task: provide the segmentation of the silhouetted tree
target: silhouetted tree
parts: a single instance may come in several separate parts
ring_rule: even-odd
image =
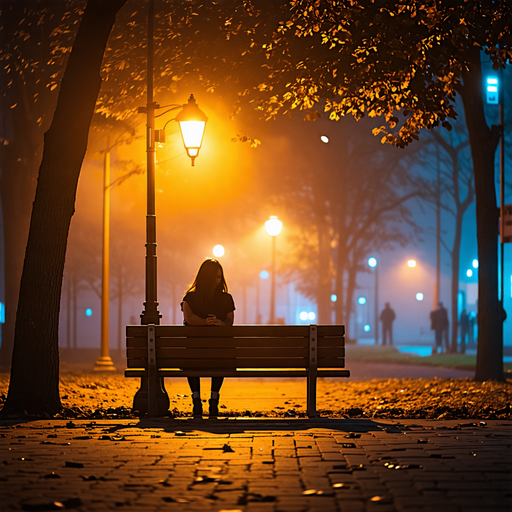
[[[74,210],[76,190],[81,167],[86,151],[89,128],[101,82],[99,73],[106,43],[117,13],[126,0],[112,0],[108,2],[89,0],[83,15],[62,80],[53,121],[45,136],[45,146],[39,173],[20,288],[9,391],[3,413],[51,414],[60,410],[59,383],[58,334],[59,310],[64,263],[69,226]]]

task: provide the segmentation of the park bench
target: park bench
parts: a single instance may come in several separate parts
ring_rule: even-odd
[[[254,378],[271,377],[307,377],[307,413],[309,417],[316,417],[316,390],[318,377],[350,377],[350,371],[344,370],[345,342],[345,329],[343,325],[253,325],[219,326],[141,325],[130,325],[126,327],[127,339],[127,368],[124,376],[141,378],[141,386],[134,398],[134,409],[146,413],[151,417],[165,415],[169,408],[169,399],[163,384],[164,377],[247,377]]]

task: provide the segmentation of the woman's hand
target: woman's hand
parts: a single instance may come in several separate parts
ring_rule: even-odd
[[[206,318],[207,325],[216,325],[220,326],[225,325],[225,323],[217,318],[215,315],[211,314]]]

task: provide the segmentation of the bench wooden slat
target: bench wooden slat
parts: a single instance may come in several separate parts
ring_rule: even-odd
[[[247,348],[239,347],[230,349],[216,348],[202,348],[198,349],[180,348],[157,348],[157,358],[164,358],[168,359],[177,358],[181,359],[186,358],[196,359],[207,358],[218,359],[241,357],[281,357],[285,358],[290,357],[308,357],[308,348],[286,348],[266,347],[264,352],[259,348]],[[328,348],[318,347],[318,358],[345,357],[345,352],[344,348]],[[147,359],[147,349],[144,347],[129,347],[126,351],[127,359]]]
[[[228,371],[210,370],[190,370],[168,369],[158,371],[159,377],[180,378],[191,376],[204,377],[225,377],[248,378],[261,378],[272,377],[281,378],[279,377],[290,378],[305,377],[309,374],[307,370],[283,370],[285,371],[267,369],[263,372],[256,370]],[[318,370],[318,377],[329,377],[327,378],[342,377],[346,378],[350,376],[350,370]],[[125,377],[132,378],[140,378],[148,376],[145,370],[137,369],[127,369],[125,372]]]
[[[309,326],[269,325],[237,325],[228,327],[222,326],[194,326],[172,325],[157,325],[157,337],[195,336],[200,337],[205,335],[205,328],[208,332],[207,337],[219,337],[248,336],[249,331],[254,337],[282,337],[286,331],[286,336],[291,336],[308,338],[309,334]],[[343,325],[324,325],[318,327],[318,338],[329,336],[345,336],[345,329]],[[128,325],[126,328],[126,335],[128,338],[137,337],[145,337],[146,330],[146,326],[142,325]]]
[[[308,347],[307,340],[301,341],[293,339],[277,339],[271,338],[262,340],[254,338],[243,338],[215,340],[195,338],[186,340],[179,338],[157,338],[157,348],[168,347],[182,347],[186,345],[188,347],[220,348],[237,347],[258,348],[266,350],[266,348],[295,347]],[[319,350],[323,348],[344,349],[344,338],[338,338],[330,339],[321,338],[317,341]],[[126,345],[129,348],[142,348],[146,349],[147,343],[146,338],[127,338]]]
[[[220,359],[240,357],[307,357],[307,348],[273,348],[266,348],[263,355],[261,348],[233,348],[229,349],[217,348],[199,348],[195,349],[185,348],[157,348],[157,359],[164,358],[168,359],[177,358],[181,359],[185,358],[198,359],[205,358]],[[147,357],[147,348],[127,348],[127,358],[143,359]],[[325,358],[332,355],[343,356],[343,354],[325,353]]]
[[[305,368],[308,366],[306,358],[237,358],[235,363],[234,359],[232,365],[226,361],[226,367],[243,368]],[[207,369],[214,368],[223,368],[219,362],[223,360],[207,359],[169,359],[163,358],[159,360],[159,368],[203,368]],[[147,359],[132,359],[127,361],[128,368],[145,368],[147,365]]]
[[[318,325],[317,327],[318,333],[318,337],[333,336],[345,335],[345,325]]]
[[[238,358],[231,364],[225,360],[226,367],[243,368],[308,368],[308,361],[306,358]],[[179,359],[175,358],[169,359],[163,358],[159,360],[159,369],[166,368],[181,368],[185,369],[198,368],[212,369],[223,368],[221,359],[194,359],[190,358],[184,359]],[[344,368],[344,358],[318,358],[318,368]],[[126,365],[130,368],[147,368],[147,359],[128,359]]]

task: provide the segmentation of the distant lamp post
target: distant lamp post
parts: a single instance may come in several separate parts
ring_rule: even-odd
[[[162,107],[153,100],[153,32],[154,0],[149,0],[148,15],[147,46],[147,103],[145,107],[139,107],[138,112],[147,114],[147,128],[146,132],[147,152],[147,210],[146,233],[146,269],[145,282],[146,286],[144,308],[140,318],[143,325],[160,323],[161,314],[158,310],[157,291],[156,221],[155,198],[156,190],[155,175],[156,153],[156,144],[165,142],[165,124],[163,130],[155,130],[155,118],[177,109],[181,109],[175,119],[179,124],[183,143],[193,166],[201,146],[207,117],[198,107],[192,94],[186,105],[168,105]],[[167,108],[164,112],[155,117],[155,111],[161,108]]]
[[[212,252],[215,257],[219,258],[225,255],[225,250],[223,246],[219,244],[214,247]]]
[[[375,277],[374,296],[375,297],[374,304],[374,313],[375,335],[375,344],[378,344],[379,338],[378,300],[378,271],[377,260],[374,256],[368,259],[368,265],[372,268],[374,268]]]
[[[271,293],[270,312],[270,316],[269,323],[274,325],[275,321],[275,286],[276,278],[275,280],[276,268],[275,262],[276,258],[276,237],[280,232],[282,228],[282,222],[275,216],[271,216],[270,219],[265,222],[265,228],[267,232],[272,238],[272,255],[271,278]]]
[[[110,211],[110,191],[111,187],[110,178],[110,173],[111,147],[107,136],[107,146],[104,157],[104,172],[103,195],[103,234],[102,257],[102,283],[101,306],[101,343],[100,356],[96,362],[94,368],[95,371],[115,371],[116,369],[109,354],[109,257]]]
[[[500,149],[500,225],[499,231],[500,251],[499,286],[500,311],[504,311],[504,259],[505,215],[504,203],[505,197],[505,176],[504,172],[505,158],[505,144],[504,101],[503,72],[500,68],[500,76],[491,76],[486,79],[486,102],[491,105],[499,105]],[[503,321],[500,321],[500,329],[501,345],[503,345],[504,336],[503,327]]]

